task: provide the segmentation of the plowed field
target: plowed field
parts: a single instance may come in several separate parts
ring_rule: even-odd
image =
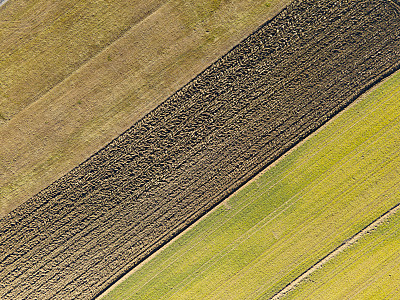
[[[115,280],[181,231],[263,168],[321,125],[373,84],[398,68],[400,56],[400,18],[398,6],[390,1],[323,1],[296,1],[271,21],[258,30],[127,131],[85,162],[22,205],[0,221],[0,298],[81,299],[95,296]]]

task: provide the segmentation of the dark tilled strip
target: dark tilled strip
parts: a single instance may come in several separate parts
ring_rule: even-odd
[[[33,205],[29,205],[28,207],[24,207],[24,210],[18,209],[14,210],[9,216],[9,217],[3,220],[7,219],[7,222],[1,222],[0,231],[3,234],[5,229],[6,233],[9,228],[5,227],[9,225],[15,226],[16,224],[11,222],[19,221],[18,220],[17,215],[20,211],[19,218],[24,218],[25,221],[25,212],[27,212],[32,213],[35,206]],[[64,181],[63,178],[55,182],[60,186],[64,188],[64,189],[68,187],[65,180]],[[135,131],[137,128],[135,127],[140,127],[141,123],[134,127]],[[50,192],[51,189],[47,189],[42,192]],[[92,164],[87,164],[86,167],[90,166]],[[95,161],[95,157],[91,158]],[[182,104],[184,105],[187,101],[186,101]],[[36,204],[37,200],[36,202],[31,204]],[[96,158],[99,158],[98,155]],[[165,106],[167,105],[163,105],[163,107]],[[97,164],[98,160],[96,160]],[[107,149],[103,150],[106,151]],[[97,170],[92,169],[95,171]],[[72,174],[69,175],[72,176]],[[48,195],[51,196],[51,194]],[[75,172],[70,172],[73,173]]]
[[[9,238],[9,236],[5,233],[7,233],[11,234],[9,228],[6,227],[6,225],[12,225],[10,223],[6,224],[3,222],[0,227],[0,232],[2,233],[0,236],[0,242]],[[33,218],[33,216],[30,218],[23,217],[24,223],[20,222],[18,222],[18,224],[19,228],[30,226],[34,227],[34,224],[30,222]],[[115,154],[111,162],[115,163],[117,159],[121,158],[122,155],[118,157]],[[301,40],[306,47],[310,48],[309,42],[305,40]],[[12,219],[12,221],[16,222],[11,226],[15,226],[15,223],[20,219],[18,219],[14,216]],[[189,108],[187,107],[182,107],[180,111],[184,112]],[[42,207],[41,211],[44,211],[49,209],[48,205],[47,207]],[[66,193],[69,189],[68,190],[66,186],[63,186],[64,192]],[[32,211],[33,206],[28,207],[30,208],[29,213],[33,213],[33,209]],[[168,125],[168,119],[164,120],[164,124]],[[291,51],[296,53],[297,55],[296,49],[292,49]],[[275,58],[272,61],[276,62],[279,57]],[[231,60],[235,63],[235,64],[230,70],[234,67],[236,66],[236,61]],[[192,116],[195,116],[194,113],[190,113],[190,116],[193,118]],[[50,202],[46,202],[49,204],[54,204],[54,201]],[[265,66],[264,65],[264,69],[268,71],[269,69]],[[165,131],[167,131],[171,130],[171,128],[166,128]],[[89,191],[88,192],[88,188],[85,189],[87,195]],[[140,139],[146,140],[144,136]],[[22,213],[20,217],[21,219],[24,215]],[[56,196],[51,196],[50,199],[54,198]],[[70,190],[74,190],[72,186]],[[262,75],[267,76],[267,73]],[[216,97],[215,96],[212,100],[216,99]],[[146,139],[149,133],[147,131],[147,134]],[[331,29],[335,31],[336,28]],[[125,144],[124,144],[123,146],[129,146]],[[210,95],[211,94],[213,93],[209,91]],[[231,71],[229,72],[231,73],[235,70]],[[224,76],[228,76],[225,73]],[[37,214],[40,211],[36,211]],[[190,101],[185,101],[185,103]],[[92,178],[88,178],[89,180]],[[304,49],[303,46],[302,49]],[[173,122],[170,123],[173,124]],[[182,124],[179,125],[182,126]],[[122,153],[122,151],[119,152]],[[304,51],[303,54],[305,53]],[[172,118],[172,113],[171,116]]]
[[[123,248],[123,245],[120,246]],[[126,241],[127,243],[129,242],[127,241]],[[122,249],[121,248],[121,250],[122,250]]]

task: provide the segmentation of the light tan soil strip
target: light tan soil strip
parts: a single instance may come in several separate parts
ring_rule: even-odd
[[[301,282],[305,280],[314,272],[320,268],[328,262],[344,251],[366,235],[373,231],[380,225],[386,221],[392,216],[400,210],[400,203],[379,217],[369,225],[349,239],[345,240],[341,245],[319,261],[318,263],[314,265],[309,269],[301,275],[272,297],[271,300],[276,300],[281,299],[288,293],[295,289]]]

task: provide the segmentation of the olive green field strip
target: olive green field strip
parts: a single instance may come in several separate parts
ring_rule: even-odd
[[[386,222],[394,215],[398,212],[400,208],[400,204],[396,204],[395,206],[366,227],[362,230],[358,232],[350,238],[346,239],[342,244],[335,249],[306,271],[289,284],[283,289],[276,294],[274,296],[271,300],[276,300],[281,299],[291,292],[295,290],[297,286],[303,283],[313,275],[313,273],[324,267],[338,256],[343,252],[347,250],[355,244],[364,239],[366,235],[367,235]],[[399,183],[390,186],[390,193],[392,196],[395,195],[395,191],[399,189]],[[348,294],[346,298],[349,298],[349,294]],[[325,293],[321,295],[328,295]],[[342,299],[343,295],[339,298]]]
[[[294,1],[272,20],[265,24],[128,130],[87,160],[0,220],[0,299],[86,299],[94,297],[220,202],[264,168],[335,115],[369,87],[398,69],[400,58],[400,18],[398,5],[390,1]]]

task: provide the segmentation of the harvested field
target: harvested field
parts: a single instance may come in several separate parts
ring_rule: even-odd
[[[61,2],[52,0],[9,1],[0,14],[0,126],[4,125],[18,113],[37,100],[105,48],[123,35],[132,27],[139,23],[164,4],[166,0],[96,1],[66,0]]]
[[[219,202],[263,168],[321,125],[352,101],[365,89],[396,69],[400,56],[400,20],[398,7],[390,1],[308,1],[296,1],[270,22],[249,37],[127,131],[85,162],[15,210],[0,221],[0,295],[2,299],[39,297],[43,299],[76,299],[93,297]]]

